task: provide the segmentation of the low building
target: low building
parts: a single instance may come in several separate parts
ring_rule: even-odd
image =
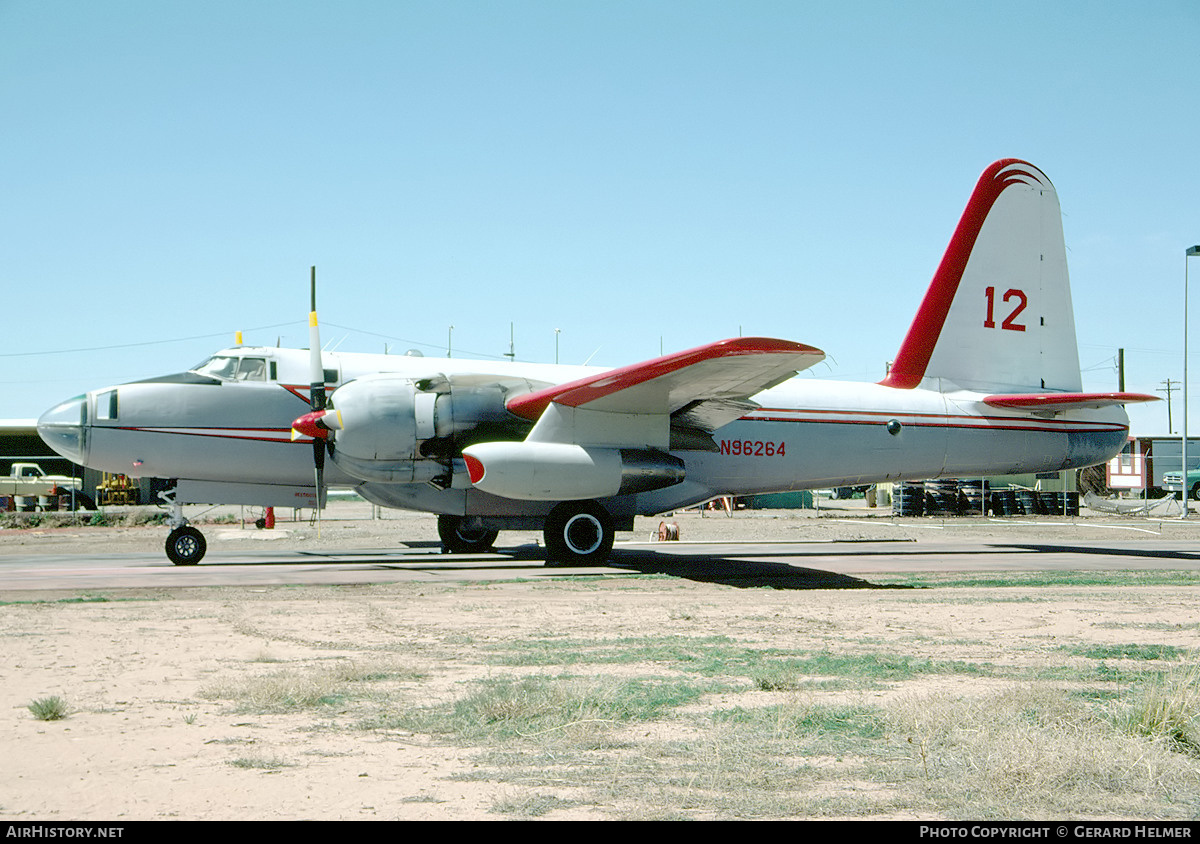
[[[1180,470],[1182,459],[1182,437],[1177,435],[1148,435],[1130,437],[1121,453],[1110,460],[1106,466],[1107,486],[1115,491],[1129,493],[1147,493],[1152,497],[1163,493],[1163,473]],[[1188,469],[1194,469],[1200,466],[1200,439],[1188,437]]]

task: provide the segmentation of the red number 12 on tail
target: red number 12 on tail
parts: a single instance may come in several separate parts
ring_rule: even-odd
[[[1022,323],[1015,322],[1016,317],[1027,307],[1027,296],[1021,289],[1009,289],[1004,293],[1002,301],[1006,303],[1014,299],[1018,300],[1016,305],[1006,319],[1002,322],[1000,327],[1005,330],[1026,331],[1026,326]],[[985,296],[987,300],[987,308],[986,317],[983,324],[985,328],[996,328],[994,318],[995,288],[990,286],[985,289]]]

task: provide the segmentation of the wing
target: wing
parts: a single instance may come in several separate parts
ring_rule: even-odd
[[[554,501],[579,500],[645,492],[683,482],[685,469],[682,459],[668,453],[673,440],[688,442],[679,448],[710,448],[711,431],[757,406],[749,398],[825,358],[822,352],[806,345],[764,338],[739,338],[726,340],[515,397],[505,402],[508,411],[536,423],[523,442],[487,442],[469,446],[461,451],[472,483],[477,489],[506,498]],[[676,436],[682,427],[685,437]]]
[[[637,446],[667,448],[672,417],[688,427],[709,432],[755,407],[748,397],[790,379],[795,373],[824,360],[824,353],[808,345],[767,338],[737,338],[717,342],[516,397],[506,403],[507,410],[536,423],[528,440],[588,445]]]

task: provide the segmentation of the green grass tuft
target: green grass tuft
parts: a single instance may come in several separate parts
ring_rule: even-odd
[[[67,717],[68,711],[65,701],[60,697],[56,695],[35,700],[26,706],[37,720],[46,721],[60,720]]]
[[[1200,667],[1193,664],[1149,678],[1133,691],[1132,696],[1116,709],[1114,719],[1118,726],[1131,735],[1144,736],[1161,741],[1173,750],[1200,757]]]

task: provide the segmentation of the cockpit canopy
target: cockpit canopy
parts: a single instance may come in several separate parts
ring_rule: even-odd
[[[265,357],[222,355],[218,354],[193,367],[189,371],[205,376],[223,380],[240,381],[278,381],[275,360],[268,361]]]

